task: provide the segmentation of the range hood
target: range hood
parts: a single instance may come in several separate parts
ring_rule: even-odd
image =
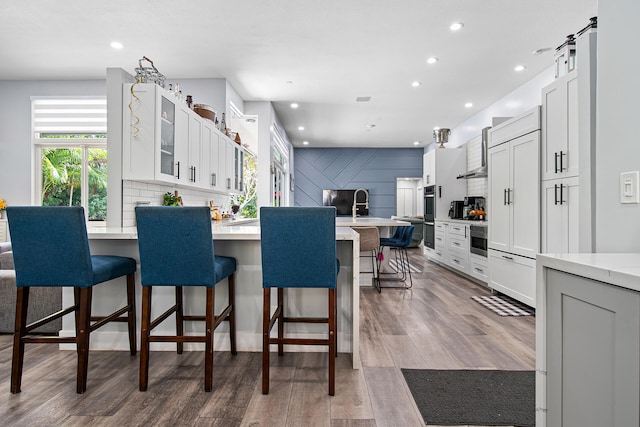
[[[481,144],[481,166],[475,169],[466,172],[456,177],[460,179],[483,178],[488,176],[487,155],[488,147],[488,132],[491,127],[486,127],[482,129]]]

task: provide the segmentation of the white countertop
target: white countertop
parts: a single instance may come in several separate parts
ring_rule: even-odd
[[[640,291],[640,253],[572,253],[570,254],[538,254],[535,259],[540,266],[554,269],[604,282],[635,291]]]
[[[447,219],[440,218],[436,218],[435,221],[442,222],[446,222],[462,224],[469,225],[486,226],[484,227],[488,226],[488,221],[486,220],[481,221],[479,220],[473,220],[455,219],[445,218]]]
[[[355,219],[351,216],[338,216],[336,219],[336,225],[339,227],[348,227],[369,226],[373,227],[402,226],[407,226],[412,224],[407,221],[396,220],[387,218],[371,217],[366,216],[362,217],[356,217]]]
[[[212,232],[214,240],[260,240],[260,226],[258,220],[247,222],[225,222],[213,221],[212,226]],[[109,239],[120,240],[133,240],[137,239],[137,231],[136,227],[111,228],[105,227],[88,227],[87,230],[89,240],[105,240]],[[336,240],[359,240],[359,234],[347,226],[341,224],[337,224],[336,231]]]

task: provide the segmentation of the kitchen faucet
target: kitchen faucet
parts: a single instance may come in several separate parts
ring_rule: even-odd
[[[357,215],[357,206],[360,205],[364,205],[367,210],[369,209],[369,194],[367,190],[362,188],[360,188],[354,191],[354,200],[352,210],[353,219],[355,219]],[[357,193],[361,191],[365,192],[364,193],[366,198],[364,203],[358,203],[357,200]]]

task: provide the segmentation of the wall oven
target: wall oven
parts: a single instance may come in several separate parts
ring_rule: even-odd
[[[435,214],[435,184],[430,186],[424,187],[424,226],[423,235],[424,245],[429,248],[435,249],[435,230],[434,226]]]
[[[487,257],[487,250],[488,230],[488,226],[474,225],[470,225],[470,252],[482,256]]]

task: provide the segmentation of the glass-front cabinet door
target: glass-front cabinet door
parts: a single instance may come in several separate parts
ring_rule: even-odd
[[[160,155],[160,173],[166,175],[174,176],[175,152],[175,104],[163,96],[161,96],[161,121],[160,136],[161,140]]]

